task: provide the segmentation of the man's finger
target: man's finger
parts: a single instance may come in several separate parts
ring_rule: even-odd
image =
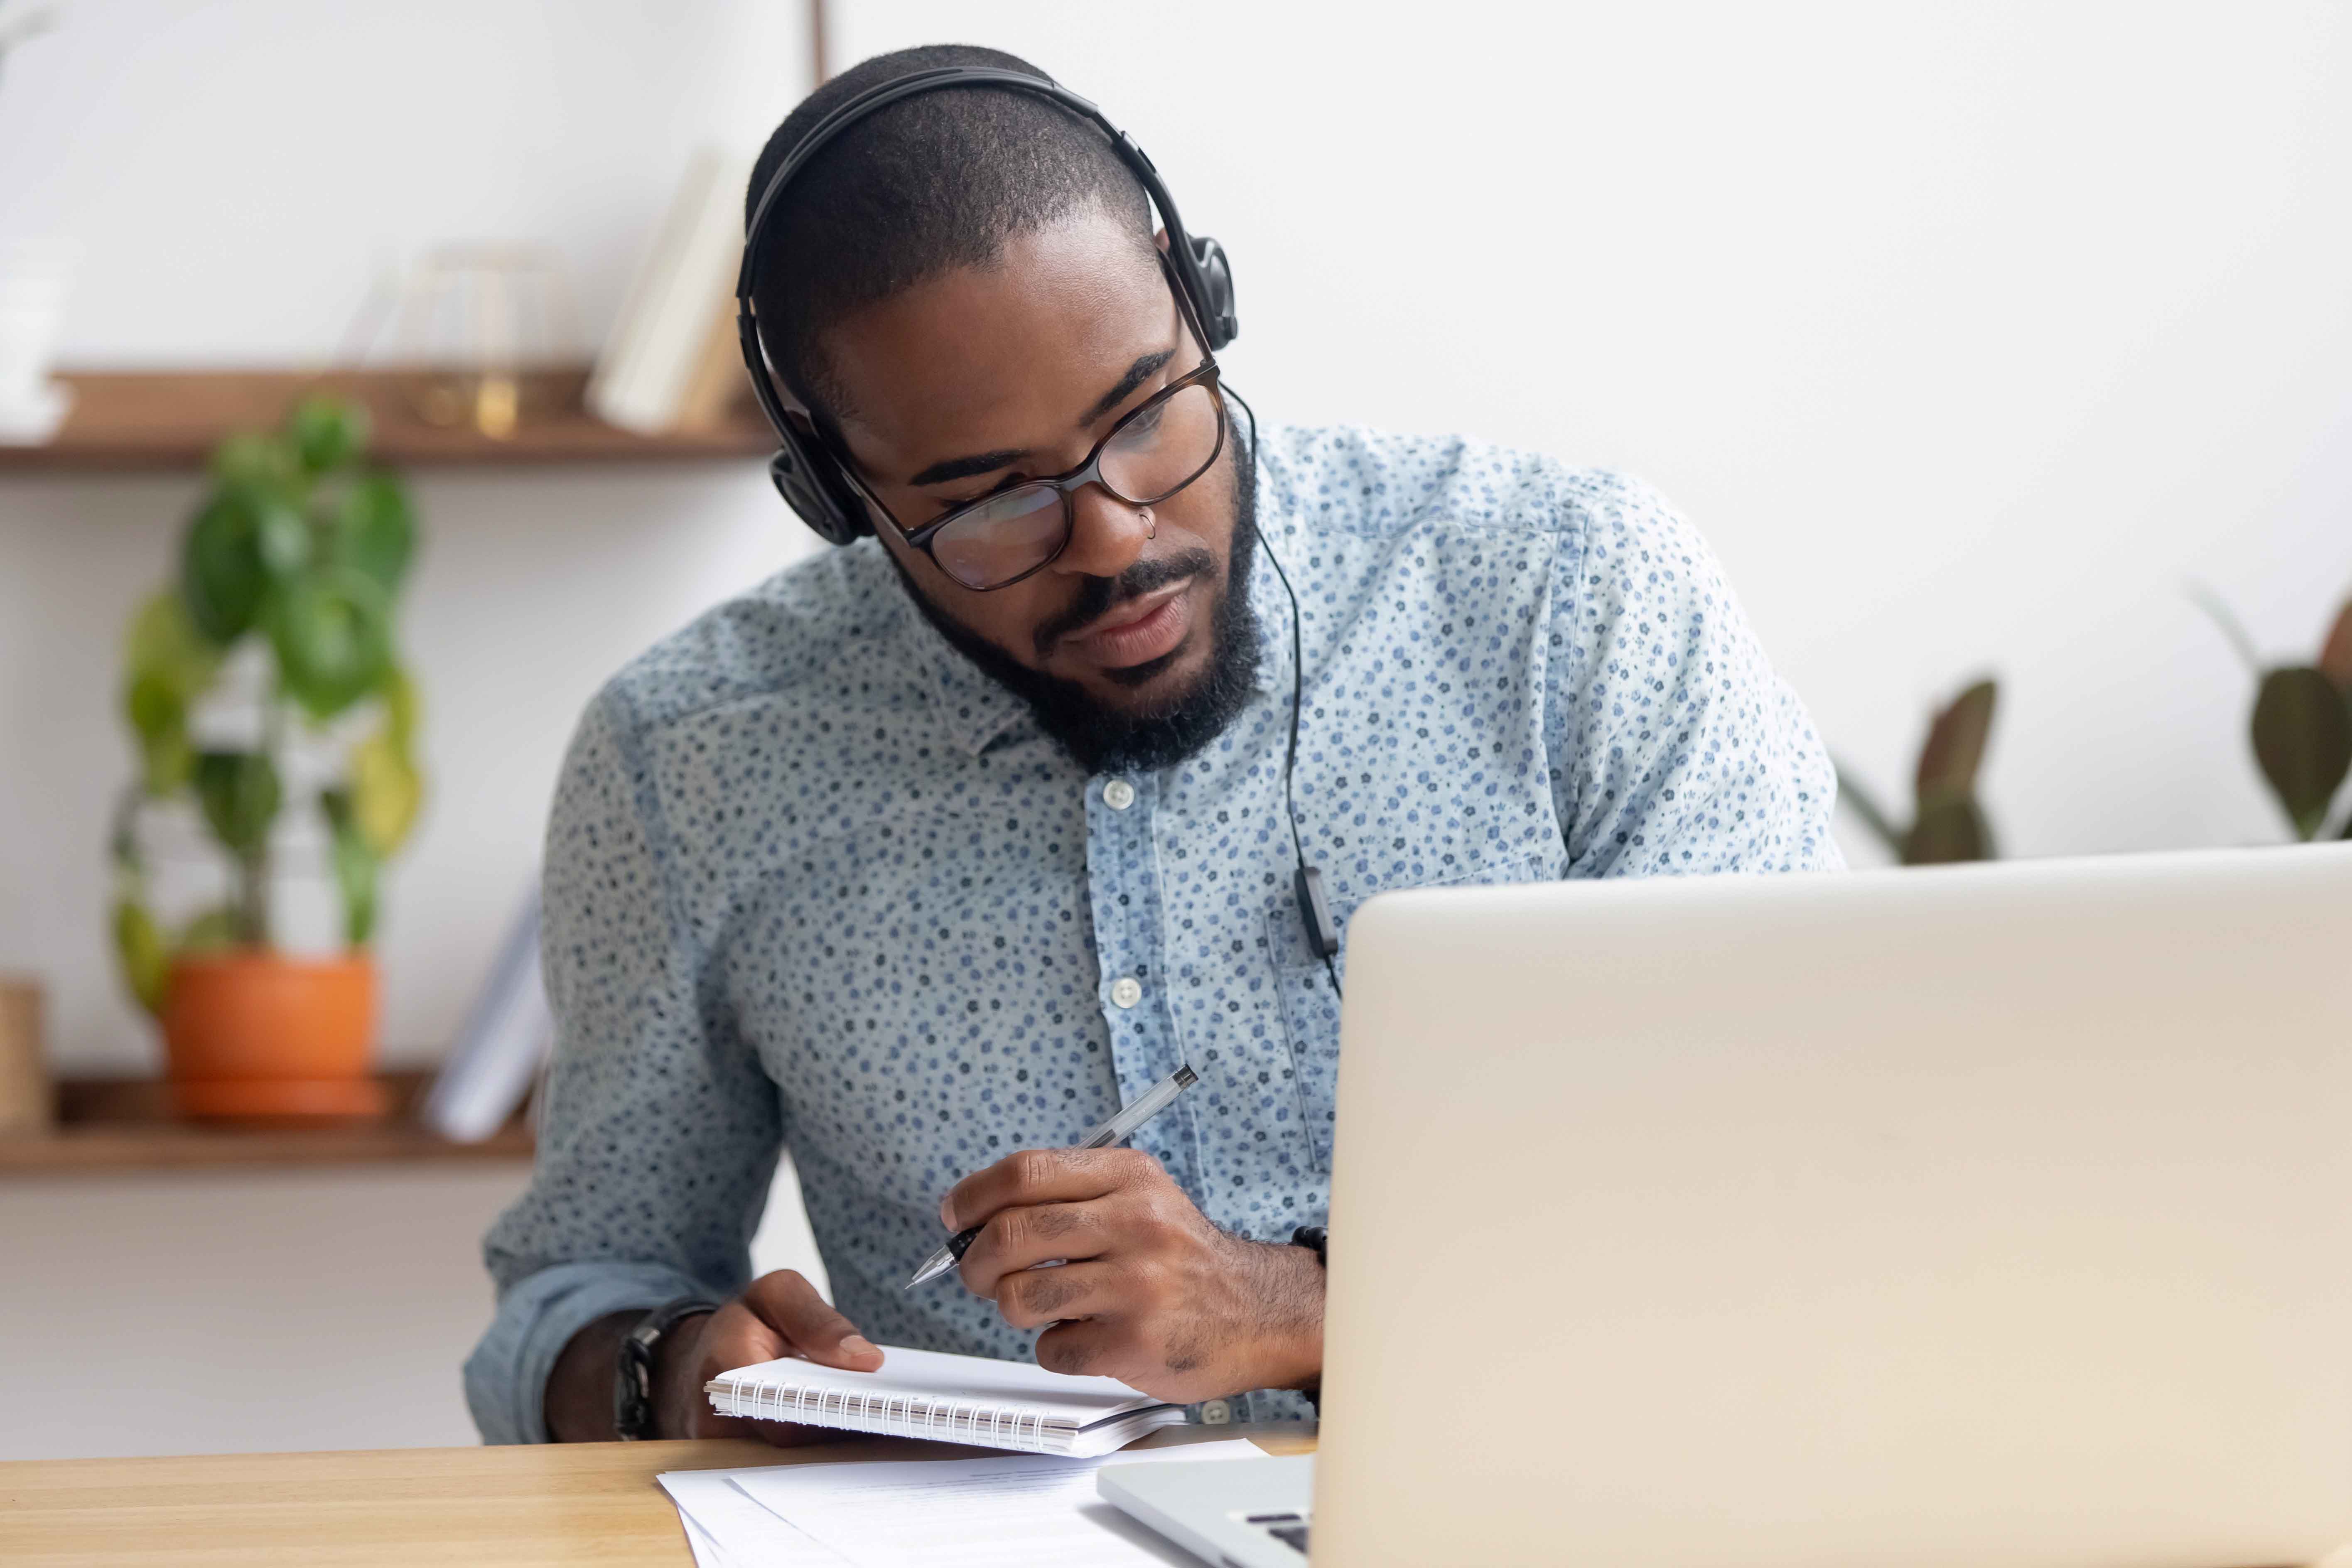
[[[1109,1223],[1110,1202],[1099,1200],[1083,1203],[1050,1203],[1000,1210],[981,1227],[980,1234],[958,1265],[958,1272],[969,1289],[981,1296],[994,1297],[1003,1276],[1053,1260],[1073,1262],[1101,1257],[1112,1245],[1116,1227]]]
[[[735,1368],[781,1357],[788,1349],[780,1333],[740,1302],[722,1308],[710,1321],[701,1341],[691,1397],[691,1423],[685,1435],[698,1437],[747,1437],[771,1441],[770,1429],[782,1424],[721,1415],[712,1408],[701,1386],[713,1377]]]
[[[1003,1208],[1056,1202],[1080,1202],[1103,1196],[1160,1169],[1153,1157],[1130,1149],[1113,1148],[1095,1150],[1024,1150],[1013,1153],[960,1182],[942,1200],[940,1217],[951,1234],[982,1224]]]
[[[744,1295],[744,1303],[782,1336],[789,1352],[819,1363],[848,1370],[873,1372],[882,1365],[883,1352],[858,1332],[855,1325],[825,1301],[804,1278],[791,1270],[778,1270],[756,1279]]]
[[[780,1448],[840,1440],[841,1433],[835,1429],[790,1422],[720,1415],[711,1407],[701,1385],[725,1372],[782,1357],[793,1349],[778,1330],[740,1299],[713,1315],[699,1350],[699,1365],[692,1392],[693,1412],[686,1435],[699,1437],[735,1437],[754,1439]]]
[[[995,1293],[1001,1315],[1012,1326],[1024,1330],[1127,1308],[1126,1274],[1114,1264],[1076,1263],[1064,1268],[1016,1271],[1004,1276]]]
[[[1125,1331],[1109,1319],[1063,1322],[1041,1334],[1035,1344],[1036,1363],[1048,1370],[1064,1373],[1119,1376]]]

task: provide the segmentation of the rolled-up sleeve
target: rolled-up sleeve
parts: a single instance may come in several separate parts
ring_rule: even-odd
[[[550,825],[544,880],[542,960],[558,1032],[530,1184],[485,1237],[484,1257],[498,1290],[497,1316],[464,1367],[465,1392],[478,1428],[488,1443],[545,1442],[545,1382],[565,1343],[596,1317],[692,1293],[730,1297],[749,1281],[749,1249],[779,1156],[782,1121],[776,1089],[738,1032],[709,954],[725,915],[692,906],[667,829],[660,782],[661,738],[638,723],[625,688],[614,685],[590,707],[567,754]]]
[[[1696,531],[1648,488],[1614,475],[1580,475],[1580,531],[1563,540],[1552,584],[1547,733],[1558,812],[1566,831],[1571,877],[1836,869],[1844,864],[1829,828],[1836,791],[1831,762],[1800,699],[1769,666],[1714,555]]]

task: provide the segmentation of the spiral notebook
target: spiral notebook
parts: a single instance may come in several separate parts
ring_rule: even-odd
[[[1094,1457],[1110,1452],[1150,1430],[1185,1422],[1184,1411],[1108,1377],[1060,1374],[1032,1364],[885,1345],[885,1365],[875,1373],[839,1370],[796,1359],[776,1360],[730,1371],[705,1384],[714,1411],[727,1415],[1073,1457]]]

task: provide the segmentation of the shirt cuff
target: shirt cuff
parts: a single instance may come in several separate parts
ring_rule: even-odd
[[[501,1294],[495,1320],[464,1365],[465,1393],[473,1419],[486,1444],[544,1443],[550,1440],[544,1412],[545,1387],[558,1356],[580,1329],[608,1314],[631,1310],[648,1310],[682,1296],[711,1294],[708,1287],[689,1275],[665,1265],[613,1261],[559,1264],[525,1277]]]

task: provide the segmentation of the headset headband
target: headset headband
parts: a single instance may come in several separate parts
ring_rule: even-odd
[[[750,216],[736,290],[739,342],[755,394],[782,446],[770,468],[781,494],[822,537],[842,544],[866,532],[863,504],[845,489],[821,439],[813,441],[793,426],[759,332],[753,295],[759,274],[762,235],[782,193],[825,147],[856,123],[890,105],[923,93],[958,87],[990,87],[1021,92],[1054,103],[1097,127],[1144,189],[1168,236],[1167,258],[1208,350],[1222,350],[1238,334],[1229,266],[1215,240],[1189,237],[1171,195],[1145,152],[1093,103],[1047,79],[999,68],[955,66],[929,68],[874,85],[826,114],[791,149],[767,183]]]
[[[736,291],[740,315],[751,316],[764,226],[781,195],[824,147],[863,119],[905,99],[948,88],[982,86],[1019,90],[1060,105],[1100,129],[1145,189],[1170,237],[1169,250],[1181,279],[1219,349],[1230,342],[1237,328],[1230,311],[1210,310],[1209,289],[1176,205],[1148,155],[1129,135],[1111,122],[1096,104],[1049,79],[995,68],[940,67],[916,72],[875,85],[831,111],[800,140],[772,175],[750,217]]]

